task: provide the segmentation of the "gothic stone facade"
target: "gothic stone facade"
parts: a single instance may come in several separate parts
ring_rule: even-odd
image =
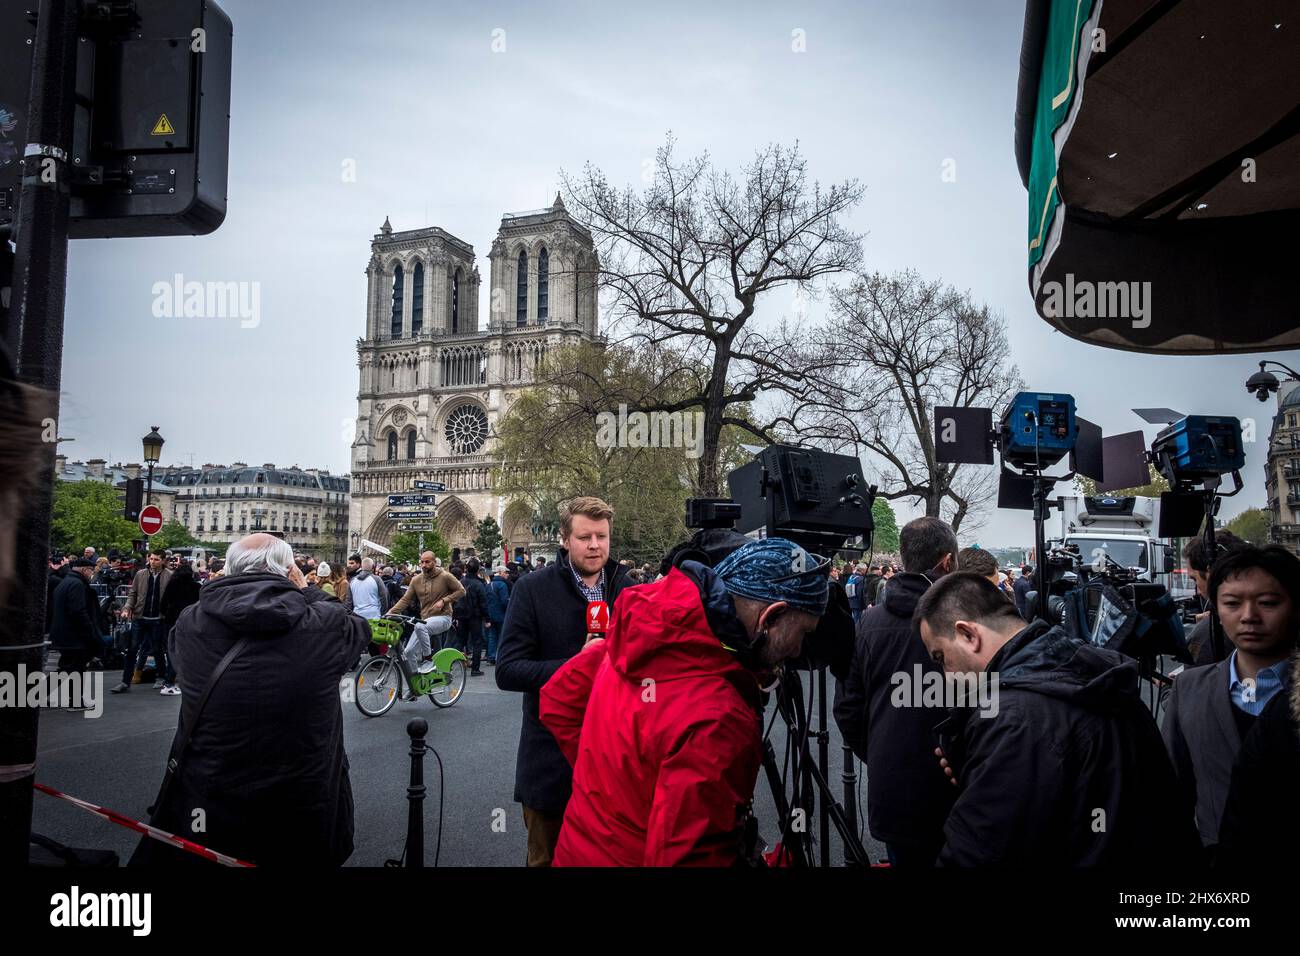
[[[530,544],[531,509],[524,503],[503,501],[493,488],[493,439],[498,421],[531,380],[536,363],[552,350],[598,336],[596,281],[598,263],[589,232],[569,216],[558,194],[551,208],[504,215],[490,253],[490,319],[486,331],[479,324],[480,279],[472,246],[438,227],[394,233],[388,220],[373,239],[368,276],[366,335],[357,342],[360,379],[355,439],[352,448],[350,527],[352,535],[386,547],[400,528],[387,519],[387,495],[413,492],[414,479],[442,482],[448,490],[438,494],[437,526],[451,547],[471,545],[479,519],[495,516],[510,548]]]

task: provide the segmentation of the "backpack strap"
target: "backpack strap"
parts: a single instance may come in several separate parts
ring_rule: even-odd
[[[226,653],[217,665],[200,699],[191,722],[181,730],[175,739],[168,758],[165,774],[157,796],[153,804],[147,810],[152,819],[163,806],[167,795],[179,769],[181,760],[187,748],[193,732],[198,723],[205,706],[213,690],[228,667],[247,646],[249,638],[245,636],[235,643]]]

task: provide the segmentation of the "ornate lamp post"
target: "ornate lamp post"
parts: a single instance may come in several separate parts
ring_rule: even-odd
[[[152,425],[151,432],[142,439],[144,459],[148,466],[146,498],[146,504],[152,504],[152,480],[154,467],[159,462],[161,450],[164,440],[158,431],[158,426]]]

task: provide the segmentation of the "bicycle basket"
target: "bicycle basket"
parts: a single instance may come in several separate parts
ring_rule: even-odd
[[[403,631],[401,623],[383,619],[372,619],[368,621],[372,634],[372,640],[376,643],[387,645],[397,645],[401,639]]]

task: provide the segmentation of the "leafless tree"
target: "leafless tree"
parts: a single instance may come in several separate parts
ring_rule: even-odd
[[[697,493],[717,494],[720,481],[719,452],[723,426],[734,425],[766,442],[779,439],[792,420],[785,413],[762,419],[750,413],[762,396],[782,396],[796,409],[825,391],[824,374],[838,362],[834,354],[815,348],[818,342],[781,321],[765,332],[755,326],[760,303],[770,303],[774,291],[784,286],[804,297],[815,294],[819,280],[854,269],[861,261],[861,238],[844,227],[841,218],[859,202],[864,188],[852,180],[825,188],[810,179],[799,149],[772,145],[759,151],[738,177],[714,167],[707,155],[679,161],[671,138],[657,151],[652,182],[643,190],[613,187],[602,172],[588,164],[579,178],[563,175],[568,210],[591,231],[601,261],[599,277],[611,339],[628,345],[650,346],[675,356],[676,380],[690,385],[668,402],[653,394],[642,396],[634,408],[643,411],[703,410],[703,453],[698,463]]]
[[[935,456],[933,414],[935,406],[992,407],[996,414],[1022,386],[1018,370],[1010,361],[1005,322],[1001,317],[940,281],[927,281],[911,270],[891,275],[871,274],[833,292],[832,320],[823,331],[823,348],[834,348],[851,363],[842,369],[837,386],[817,408],[806,405],[793,413],[801,436],[867,452],[885,464],[880,495],[888,499],[911,498],[924,503],[926,515],[947,518],[954,528],[979,526],[983,508],[996,492],[995,472],[986,466],[939,463]]]

